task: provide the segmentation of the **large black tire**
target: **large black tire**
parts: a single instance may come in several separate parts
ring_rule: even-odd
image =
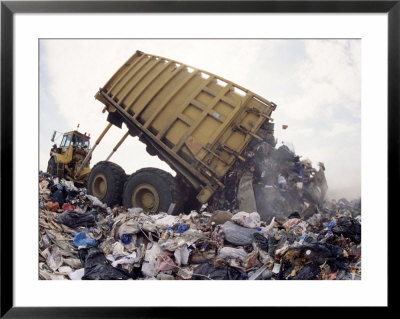
[[[57,165],[55,160],[54,157],[51,157],[48,162],[47,173],[52,174],[50,175],[56,176],[57,172],[57,168],[56,164]]]
[[[123,195],[123,204],[126,208],[135,207],[141,207],[147,212],[151,213],[162,212],[168,212],[174,216],[183,212],[183,200],[182,193],[179,188],[178,184],[171,174],[156,168],[145,168],[139,170],[130,176],[125,183]],[[176,204],[172,210],[171,204]],[[172,211],[169,211],[170,207]]]
[[[87,186],[88,194],[96,197],[108,206],[112,207],[117,204],[121,204],[123,188],[127,177],[124,170],[118,165],[114,163],[106,161],[101,161],[95,165],[91,171],[88,179]]]

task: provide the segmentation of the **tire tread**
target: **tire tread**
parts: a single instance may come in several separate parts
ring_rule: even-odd
[[[149,168],[143,168],[138,170],[127,178],[125,182],[124,188],[125,190],[126,186],[130,180],[136,177],[137,175],[145,173],[156,174],[162,177],[167,183],[171,192],[172,198],[176,205],[173,214],[178,214],[182,212],[183,212],[183,201],[181,192],[180,192],[178,184],[174,178],[171,174],[160,169],[151,167],[147,167]]]
[[[107,167],[111,170],[113,175],[116,180],[115,184],[115,188],[110,199],[107,204],[110,208],[117,204],[121,204],[122,196],[123,191],[125,183],[127,179],[127,176],[124,170],[118,165],[112,162],[108,161],[100,161],[93,167],[91,171],[94,171],[95,168],[99,166],[103,166]],[[89,185],[89,180],[88,182],[88,187]]]

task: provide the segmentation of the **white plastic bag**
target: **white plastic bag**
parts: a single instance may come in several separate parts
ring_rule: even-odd
[[[255,228],[259,227],[260,223],[260,216],[257,212],[249,213],[243,212],[239,212],[234,215],[233,215],[231,220],[237,224],[248,228]]]

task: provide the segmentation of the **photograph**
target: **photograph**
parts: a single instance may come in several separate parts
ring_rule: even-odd
[[[361,214],[362,44],[361,38],[239,38],[38,38],[38,117],[39,121],[38,180],[38,280],[349,280],[361,280]]]
[[[397,183],[399,156],[398,146],[400,27],[400,1],[152,1],[10,1],[1,4],[1,188],[1,294],[0,317],[140,318],[190,315],[202,308],[216,314],[277,310],[309,313],[310,308],[373,307],[389,310],[389,232]]]

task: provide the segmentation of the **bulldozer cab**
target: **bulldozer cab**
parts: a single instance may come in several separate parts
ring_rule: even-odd
[[[72,132],[65,133],[59,147],[65,149],[72,145],[73,148],[86,149],[87,151],[90,147],[90,137],[82,134],[76,131],[72,131]]]

